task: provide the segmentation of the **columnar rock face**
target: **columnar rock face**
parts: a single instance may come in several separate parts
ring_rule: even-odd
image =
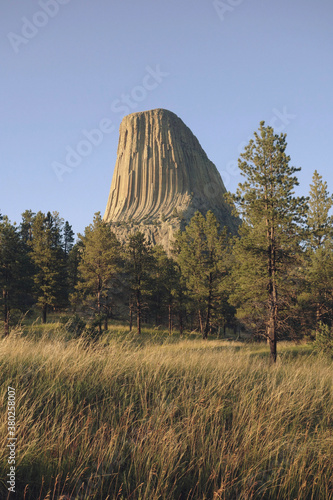
[[[183,225],[187,223],[197,210],[205,214],[208,210],[212,210],[221,224],[229,226],[232,232],[237,228],[237,221],[231,216],[230,209],[224,200],[225,187],[215,166],[209,159],[190,129],[172,112],[162,109],[157,109],[149,111],[136,113],[126,116],[121,123],[116,165],[113,176],[109,198],[103,220],[111,222],[113,228],[121,240],[125,239],[127,233],[140,229],[155,244],[161,243],[168,252],[173,233]]]

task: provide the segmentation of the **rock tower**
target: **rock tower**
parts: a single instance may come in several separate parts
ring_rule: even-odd
[[[215,166],[209,159],[192,132],[176,114],[163,109],[155,109],[149,111],[130,114],[124,118],[120,126],[117,159],[104,219],[110,223],[120,240],[124,240],[129,232],[142,231],[153,244],[162,244],[168,253],[174,232],[188,223],[197,210],[205,214],[208,210],[212,210],[222,226],[227,225],[234,233],[238,224],[224,198],[225,188],[220,175]]]

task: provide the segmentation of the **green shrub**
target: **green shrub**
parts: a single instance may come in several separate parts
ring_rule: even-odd
[[[316,337],[314,344],[314,348],[318,351],[327,354],[333,354],[333,334],[332,327],[322,323],[320,323],[316,332],[314,332]]]
[[[77,338],[77,337],[81,336],[86,326],[86,324],[78,314],[76,314],[73,316],[66,322],[65,327],[67,331],[73,335],[73,337]]]

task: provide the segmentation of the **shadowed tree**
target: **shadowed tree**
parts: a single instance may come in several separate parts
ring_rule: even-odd
[[[68,256],[73,247],[74,241],[74,233],[71,226],[68,221],[66,221],[63,228],[63,246],[65,257],[69,257]]]
[[[173,290],[174,301],[174,305],[178,315],[179,331],[182,337],[185,326],[186,311],[189,299],[188,296],[188,291],[186,285],[186,279],[182,272],[179,260],[179,256],[181,251],[182,240],[181,236],[182,234],[180,230],[176,235],[172,247],[172,257],[176,265],[175,269],[176,275],[175,286]]]
[[[63,218],[61,218],[58,212],[55,211],[51,213],[49,211],[46,216],[46,222],[51,234],[51,245],[56,261],[57,271],[56,276],[54,293],[56,298],[54,307],[61,309],[66,307],[69,305],[68,274],[67,267],[68,255],[65,250],[67,245],[67,252],[71,245],[66,239],[65,226]],[[71,226],[67,223],[67,230],[71,230]]]
[[[220,230],[219,225],[214,214],[210,210],[206,215],[206,219],[199,211],[194,215],[184,232],[178,234],[175,244],[179,250],[176,258],[185,279],[190,298],[194,303],[198,314],[200,329],[204,339],[206,339],[211,327],[212,315],[213,311],[217,306],[220,296],[219,290],[226,273],[224,262],[227,245],[227,236],[226,229]]]
[[[20,226],[20,235],[22,240],[26,243],[32,241],[32,228],[34,219],[36,215],[36,214],[30,210],[26,210],[22,215],[22,220]]]
[[[85,303],[92,309],[97,317],[99,333],[102,331],[102,321],[104,317],[105,330],[107,327],[107,322],[108,310],[110,303],[110,293],[115,284],[120,268],[120,244],[115,235],[111,230],[109,224],[102,220],[100,213],[98,211],[94,217],[93,223],[86,227],[84,235],[79,234],[80,244],[76,248],[80,253],[80,257],[78,265],[78,272],[79,280],[76,285],[77,295],[80,299],[84,299]]]
[[[306,313],[312,312],[312,323],[315,323],[317,331],[320,322],[328,323],[333,321],[333,243],[332,239],[333,235],[333,217],[329,215],[333,204],[333,197],[328,193],[327,184],[316,170],[313,175],[312,182],[310,186],[309,208],[307,216],[306,256],[305,277],[305,291],[301,297],[305,304],[304,308]]]
[[[153,248],[154,266],[152,276],[152,297],[151,301],[152,308],[155,312],[156,320],[156,324],[158,323],[158,319],[166,310],[168,317],[168,325],[169,333],[172,334],[173,324],[173,316],[175,307],[177,307],[176,296],[177,296],[176,292],[179,280],[179,273],[175,261],[167,255],[162,246],[157,245]]]
[[[79,280],[79,272],[78,268],[82,255],[83,247],[82,240],[78,240],[73,246],[68,255],[67,260],[67,278],[69,294],[70,296],[74,294],[76,286]]]
[[[315,169],[310,187],[310,194],[308,203],[307,224],[307,231],[308,235],[307,242],[308,246],[315,251],[327,242],[332,239],[333,233],[333,217],[329,215],[330,210],[333,204],[333,199],[332,195],[329,195],[327,188],[327,182],[324,182],[321,175]]]
[[[144,234],[138,231],[134,234],[129,236],[129,239],[125,249],[126,257],[126,269],[129,276],[129,281],[132,295],[134,298],[136,307],[137,329],[137,333],[141,335],[142,312],[144,301],[151,292],[152,285],[151,282],[151,272],[153,268],[154,262],[151,246],[146,240]]]
[[[61,221],[57,213],[51,214],[50,212],[46,215],[39,211],[33,219],[32,228],[32,237],[29,243],[31,246],[31,258],[35,268],[34,279],[34,293],[38,305],[42,310],[42,322],[46,323],[48,308],[53,308],[61,302],[61,297],[63,285],[63,265],[61,241]]]
[[[0,302],[2,309],[2,313],[4,324],[4,334],[8,336],[10,329],[10,322],[11,312],[14,308],[23,311],[27,303],[26,298],[27,290],[31,284],[29,280],[30,278],[28,270],[31,270],[28,254],[23,241],[21,240],[19,231],[10,222],[6,216],[0,218]]]
[[[31,257],[32,247],[31,248],[32,236],[32,228],[34,219],[36,214],[30,210],[26,210],[22,215],[22,219],[18,229],[21,241],[24,249],[25,259],[24,271],[20,288],[22,292],[21,303],[22,307],[27,310],[33,305],[35,301],[33,287],[33,279],[35,271],[35,267]]]

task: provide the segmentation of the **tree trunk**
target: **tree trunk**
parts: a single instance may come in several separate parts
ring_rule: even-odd
[[[185,312],[185,318],[186,324],[190,324],[190,331],[193,331],[194,327],[194,320],[195,322],[194,314],[192,313],[187,313],[186,309]]]
[[[183,310],[183,293],[181,288],[179,289],[178,302],[178,314],[179,328],[180,336],[184,335],[183,334],[184,327]]]
[[[319,326],[320,320],[320,304],[319,301],[316,305],[316,323],[315,334],[315,338],[317,338]]]
[[[9,335],[9,311],[7,311],[4,322],[4,335],[7,336]]]
[[[108,318],[107,311],[104,318],[104,330],[107,331],[108,329]]]
[[[268,273],[269,281],[268,285],[269,315],[266,331],[270,347],[270,359],[272,363],[276,363],[277,353],[277,313],[278,309],[277,292],[275,277],[276,269],[275,237],[274,228],[274,220],[266,219],[268,254]]]
[[[42,312],[42,323],[45,324],[47,320],[47,304],[44,304]]]
[[[272,363],[276,363],[277,353],[277,292],[275,279],[276,265],[275,242],[274,222],[274,218],[270,219],[268,216],[269,211],[268,210],[268,188],[267,185],[265,189],[266,211],[266,230],[267,252],[267,267],[269,280],[268,285],[269,315],[266,330],[267,337],[270,347],[270,359]],[[272,165],[270,165],[270,171],[272,171]]]
[[[270,356],[271,362],[275,363],[277,358],[277,314],[278,310],[277,297],[277,291],[275,282],[274,278],[275,270],[275,262],[273,261],[271,272],[271,278],[269,284],[269,314],[267,330],[267,336],[269,340],[270,350]]]
[[[203,339],[207,338],[205,336],[205,333],[203,325],[202,313],[201,309],[199,309],[198,314],[200,330],[201,335],[202,333]]]
[[[157,326],[161,324],[161,300],[159,294],[156,298],[155,311],[155,326]]]
[[[272,363],[276,363],[277,353],[277,344],[276,331],[276,327],[274,319],[274,315],[270,313],[270,316],[267,329],[267,333],[270,349],[270,359]]]
[[[137,290],[137,312],[137,334],[140,335],[141,333],[141,295],[140,290]]]
[[[168,307],[168,321],[169,331],[169,335],[173,334],[172,333],[172,307],[171,302]]]
[[[129,309],[129,329],[130,333],[132,331],[133,321],[133,306],[132,302],[130,302]]]
[[[4,290],[3,291],[4,311],[4,335],[7,336],[9,335],[9,324],[10,314],[10,310],[8,306],[8,292]]]
[[[209,330],[210,328],[210,322],[212,303],[212,273],[210,273],[209,278],[209,291],[208,300],[207,311],[206,320],[203,337],[205,339],[207,339]]]
[[[183,316],[182,311],[180,308],[178,316],[179,320],[179,326],[180,336],[184,335],[183,334]]]
[[[99,281],[97,295],[97,301],[98,319],[98,332],[100,336],[102,332],[102,327],[101,308],[101,292],[100,279]]]

